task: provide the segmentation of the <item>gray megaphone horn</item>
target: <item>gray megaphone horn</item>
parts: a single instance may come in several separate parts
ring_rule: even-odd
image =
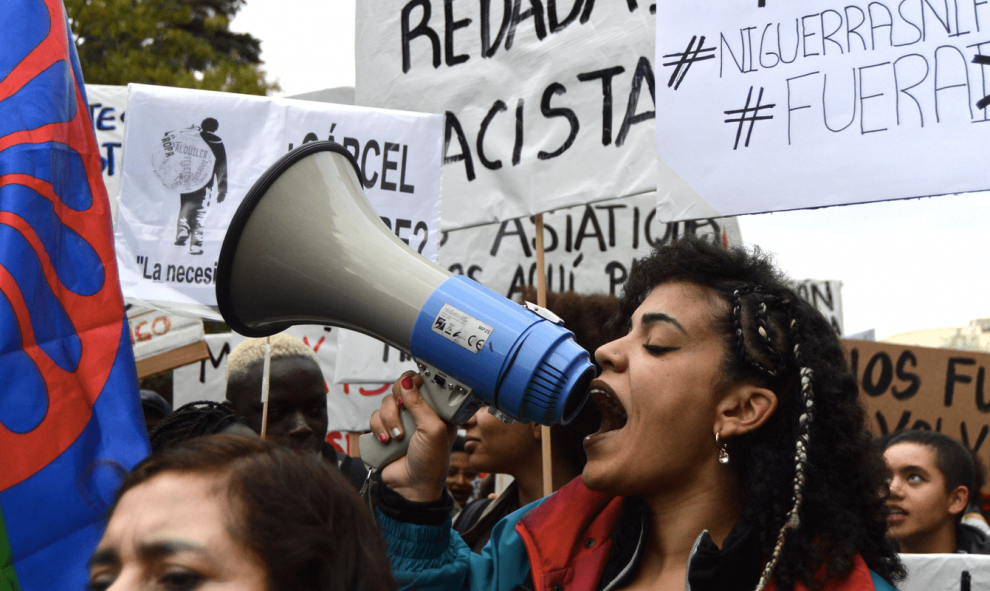
[[[549,424],[570,422],[584,404],[595,371],[587,353],[576,344],[571,333],[550,320],[553,314],[520,306],[465,277],[452,274],[414,252],[385,225],[364,197],[361,172],[352,155],[342,146],[326,141],[308,143],[283,156],[260,177],[244,198],[232,220],[223,243],[217,269],[216,295],[222,317],[237,332],[250,337],[269,336],[297,324],[329,325],[360,331],[414,356],[426,383],[420,391],[438,414],[450,424],[464,423],[484,403],[502,420],[515,419]],[[370,434],[360,437],[361,458],[372,467],[380,467],[403,455],[415,425],[406,411],[402,412],[407,437],[384,445]]]

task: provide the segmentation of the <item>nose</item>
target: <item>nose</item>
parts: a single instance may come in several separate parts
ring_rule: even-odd
[[[465,429],[469,429],[477,426],[478,422],[477,417],[478,413],[487,412],[487,405],[481,407],[476,413],[471,416],[467,422],[463,425]]]
[[[289,425],[286,433],[291,439],[302,441],[310,438],[313,432],[312,428],[308,424],[305,420],[305,418],[301,412],[294,412],[289,418]]]
[[[609,370],[617,372],[621,372],[625,371],[627,362],[622,346],[622,339],[618,339],[601,346],[596,350],[595,357],[603,372]]]
[[[899,477],[895,476],[890,479],[888,484],[890,491],[889,499],[899,499],[903,498],[902,489],[902,481]]]

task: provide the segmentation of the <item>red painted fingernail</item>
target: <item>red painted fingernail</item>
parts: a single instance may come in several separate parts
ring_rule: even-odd
[[[383,443],[387,443],[389,439],[387,434],[383,433],[379,435],[379,440]]]
[[[414,387],[412,377],[408,375],[402,378],[401,383],[402,387],[407,390],[411,390]]]
[[[401,407],[403,405],[403,401],[401,397],[398,397],[396,401],[397,406]]]

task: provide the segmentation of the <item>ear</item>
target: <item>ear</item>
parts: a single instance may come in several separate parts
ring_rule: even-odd
[[[228,399],[225,398],[222,402],[221,404],[229,408],[233,409],[234,407],[233,403]]]
[[[949,504],[948,512],[954,516],[963,513],[968,505],[969,496],[969,492],[967,487],[961,485],[950,491],[948,496]]]
[[[530,424],[530,425],[533,438],[538,442],[542,442],[542,425],[538,423],[534,422]]]
[[[776,394],[771,390],[743,382],[731,387],[716,407],[716,418],[714,428],[722,440],[752,432],[759,428],[772,416],[776,409],[778,401]]]

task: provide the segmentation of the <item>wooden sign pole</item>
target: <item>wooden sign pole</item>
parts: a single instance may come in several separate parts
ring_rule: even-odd
[[[546,282],[543,215],[538,213],[535,217],[536,221],[536,248],[537,270],[537,304],[542,307],[546,307]],[[552,478],[551,429],[547,426],[541,426],[542,456],[543,488],[544,496],[548,496],[554,492]]]

